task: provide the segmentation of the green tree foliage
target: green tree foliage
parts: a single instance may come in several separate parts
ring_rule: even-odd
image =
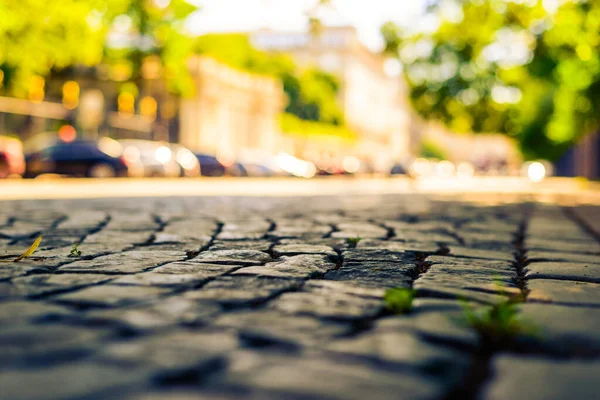
[[[285,111],[304,120],[317,121],[337,125],[343,125],[343,114],[335,99],[340,88],[339,81],[335,76],[314,68],[300,71],[289,56],[276,54],[269,54],[253,47],[246,35],[242,34],[209,34],[196,39],[194,49],[196,53],[208,55],[235,68],[249,72],[277,77],[282,82],[284,90],[289,100]]]
[[[3,77],[3,90],[11,95],[24,96],[33,75],[47,76],[52,71],[79,64],[94,65],[104,62],[111,64],[122,62],[131,64],[131,79],[135,79],[140,64],[145,55],[158,54],[174,91],[184,91],[187,75],[184,59],[188,53],[188,38],[181,33],[185,18],[197,8],[182,0],[158,1],[138,0],[67,0],[55,1],[33,0],[5,0],[0,3],[0,67]]]
[[[438,2],[430,10],[439,17],[440,23],[434,32],[403,32],[391,23],[384,25],[382,30],[387,52],[398,55],[405,66],[405,76],[411,88],[411,101],[417,112],[426,118],[441,121],[456,132],[502,132],[517,139],[526,158],[530,159],[540,157],[555,159],[580,138],[598,128],[600,120],[600,17],[600,2],[593,0],[561,1],[556,8],[549,9],[550,2],[506,0],[447,0]]]
[[[431,140],[424,140],[421,144],[419,155],[421,157],[428,158],[432,158],[442,160],[446,160],[447,158],[446,151],[435,142]]]
[[[29,81],[33,75],[47,75],[53,67],[62,68],[76,63],[93,64],[100,62],[102,55],[103,38],[105,33],[104,27],[89,23],[88,17],[94,8],[91,3],[75,0],[67,0],[59,2],[50,2],[42,0],[5,0],[0,3],[0,67],[3,73],[3,90],[18,95],[24,95],[29,85]]]

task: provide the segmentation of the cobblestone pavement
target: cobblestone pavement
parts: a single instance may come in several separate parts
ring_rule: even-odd
[[[45,236],[35,256],[19,262],[0,262],[0,399],[9,399],[311,399],[596,399],[600,390],[600,238],[600,207],[584,206],[573,208],[527,203],[488,206],[408,196],[387,196],[292,198],[174,198],[3,202],[0,211],[0,257],[7,260],[23,252],[40,233]],[[383,299],[387,288],[413,288],[417,296],[407,314],[394,314]],[[68,257],[75,243],[80,243],[81,257]]]

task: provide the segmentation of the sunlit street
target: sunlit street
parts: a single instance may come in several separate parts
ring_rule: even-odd
[[[470,201],[488,201],[495,198],[500,200],[514,198],[522,199],[529,195],[532,200],[578,203],[585,204],[600,204],[600,184],[583,180],[576,180],[560,178],[548,179],[541,182],[533,182],[529,179],[516,177],[486,177],[462,179],[432,178],[415,179],[408,177],[329,177],[310,179],[288,178],[198,178],[97,179],[57,178],[50,177],[34,180],[11,180],[3,182],[0,200],[92,198],[137,197],[218,196],[275,197],[333,195],[342,196],[397,194],[415,194],[446,195]]]

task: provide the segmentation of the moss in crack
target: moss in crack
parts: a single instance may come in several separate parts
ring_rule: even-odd
[[[385,305],[387,310],[395,314],[405,314],[411,311],[414,298],[415,298],[416,292],[413,288],[393,288],[391,289],[387,289],[384,295],[384,299]]]

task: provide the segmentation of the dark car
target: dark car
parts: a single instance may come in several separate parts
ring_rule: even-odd
[[[73,176],[96,177],[105,177],[128,176],[128,166],[121,156],[122,148],[119,144],[111,139],[105,138],[99,141],[74,140],[66,142],[58,139],[53,144],[45,146],[37,151],[26,154],[26,166],[25,177],[32,178],[42,174],[55,174]]]
[[[409,173],[408,172],[404,165],[399,163],[398,164],[394,164],[390,171],[390,175],[406,175]]]
[[[195,154],[199,162],[200,166],[200,174],[203,176],[216,177],[220,177],[226,175],[226,167],[218,161],[216,157],[206,154]]]

